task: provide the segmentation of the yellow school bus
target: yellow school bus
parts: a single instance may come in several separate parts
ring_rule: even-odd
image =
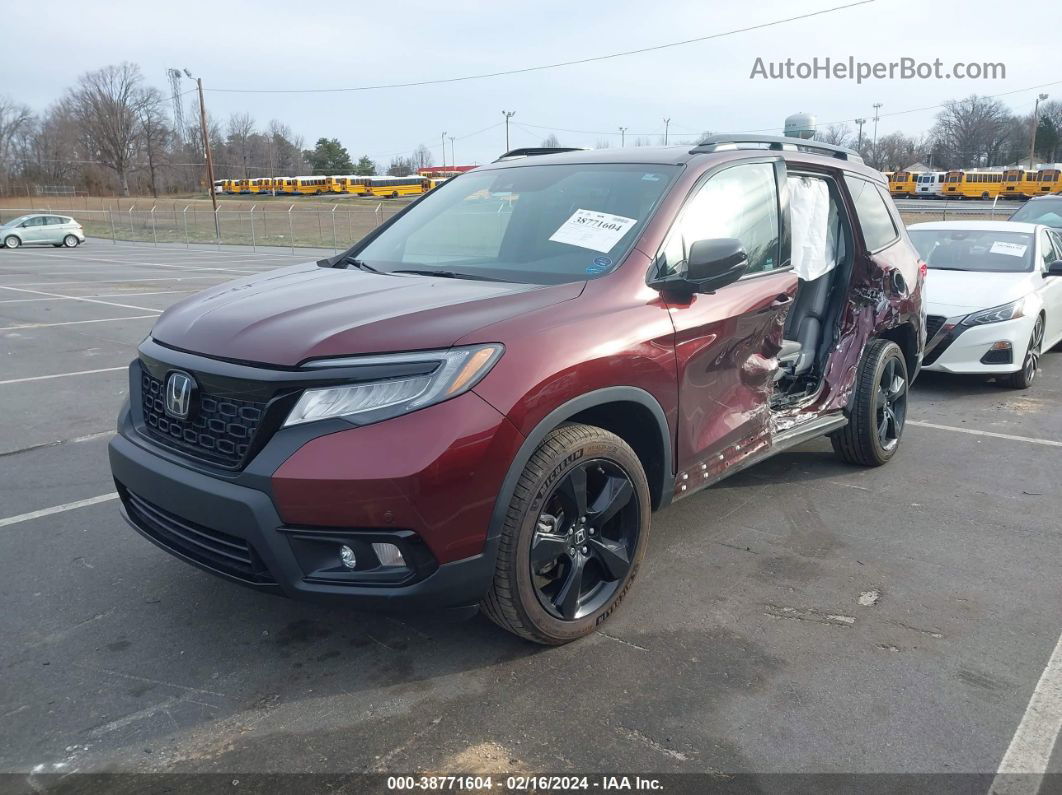
[[[245,194],[250,193],[250,180],[245,178],[243,179],[234,180],[235,193]]]
[[[370,178],[367,185],[368,193],[375,196],[395,198],[402,195],[417,195],[427,192],[430,188],[429,182],[426,178],[419,176],[400,177],[379,176]]]
[[[914,195],[916,190],[916,176],[913,172],[905,171],[898,171],[889,175],[889,187],[890,193],[894,198],[899,197],[906,197]]]
[[[428,177],[428,190],[433,190],[453,177],[445,176],[447,177]]]
[[[1000,197],[1010,199],[1024,199],[1035,195],[1038,189],[1037,171],[1029,169],[1013,167],[1004,169],[1003,174],[1003,187]]]
[[[352,175],[334,176],[334,186],[331,190],[336,193],[359,195],[369,195],[369,182],[373,177]]]
[[[300,176],[294,178],[291,192],[298,195],[317,195],[328,191],[328,177],[322,176]]]
[[[1003,182],[1003,171],[990,169],[980,170],[951,170],[946,173],[943,194],[945,198],[965,198],[988,199],[994,198],[1001,193]]]
[[[1062,164],[1051,164],[1050,166],[1042,167],[1038,170],[1036,179],[1037,185],[1036,195],[1041,195],[1055,193],[1062,191]]]
[[[272,190],[279,195],[289,194],[293,192],[293,178],[287,177],[274,177],[272,180]]]

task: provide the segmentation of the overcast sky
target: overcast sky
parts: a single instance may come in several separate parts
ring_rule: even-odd
[[[338,137],[355,158],[364,152],[386,165],[390,157],[426,143],[439,163],[442,132],[453,135],[458,163],[488,162],[505,147],[502,109],[517,111],[511,129],[511,146],[536,145],[553,130],[563,144],[593,146],[601,138],[619,146],[619,125],[629,128],[627,144],[639,133],[659,142],[665,116],[670,116],[672,136],[694,139],[700,131],[779,130],[786,115],[800,110],[815,114],[821,124],[860,116],[873,117],[872,103],[882,102],[879,135],[898,130],[917,135],[932,126],[935,110],[888,115],[974,93],[995,95],[1062,79],[1062,65],[1039,30],[1057,31],[1062,17],[1058,0],[878,0],[869,4],[779,26],[653,52],[520,75],[420,87],[330,94],[248,94],[207,91],[208,111],[223,121],[231,112],[249,112],[263,125],[274,117],[286,123],[310,145],[318,136]],[[50,0],[46,17],[35,2],[4,4],[4,45],[0,50],[0,92],[42,110],[83,72],[127,59],[140,65],[147,80],[167,92],[166,66],[185,67],[203,78],[207,89],[288,89],[333,88],[462,76],[595,56],[722,32],[841,5],[852,0],[761,0],[757,2],[540,0],[530,3],[453,0],[446,2],[271,2],[67,2]],[[864,82],[829,80],[753,81],[748,77],[757,56],[770,60],[825,58],[888,61],[907,56],[925,60],[1005,62],[1005,80],[884,80]],[[1031,112],[1037,89],[1001,97],[1016,113]],[[184,97],[186,117],[196,109],[194,94]],[[1062,100],[1062,83],[1042,90]],[[1011,47],[1003,32],[1024,33]]]

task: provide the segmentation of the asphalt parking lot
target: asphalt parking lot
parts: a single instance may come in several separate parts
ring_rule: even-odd
[[[125,365],[161,310],[193,292],[230,278],[313,258],[315,253],[147,247],[95,241],[75,250],[44,248],[0,251],[0,741],[0,772],[36,775],[77,771],[336,772],[707,772],[722,779],[737,772],[996,772],[1006,754],[1051,754],[1049,769],[1062,774],[1055,719],[1062,696],[1057,682],[1043,721],[1027,709],[1062,632],[1062,410],[1062,353],[1046,354],[1040,380],[1024,393],[974,379],[924,375],[914,388],[903,449],[889,466],[869,471],[840,464],[824,439],[772,459],[656,516],[644,570],[621,610],[595,636],[562,648],[540,648],[504,634],[484,619],[442,624],[430,616],[381,616],[289,602],[228,584],[176,560],[136,535],[119,517],[105,451],[126,386]]]

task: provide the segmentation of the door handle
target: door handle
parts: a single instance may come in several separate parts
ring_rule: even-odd
[[[793,299],[787,294],[779,294],[771,304],[771,308],[782,308],[792,303]]]

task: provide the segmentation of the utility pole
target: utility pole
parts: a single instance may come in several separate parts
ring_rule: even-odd
[[[670,120],[669,116],[668,118],[664,118],[665,127],[664,136],[664,146],[668,145],[668,131]]]
[[[510,151],[509,124],[509,121],[512,116],[516,115],[516,111],[507,111],[503,110],[502,112],[505,117],[506,141],[506,145],[505,150],[506,152]]]
[[[1048,98],[1048,94],[1044,93],[1039,93],[1036,99],[1032,121],[1032,128],[1030,138],[1029,170],[1033,170],[1035,155],[1035,143],[1039,120],[1038,113],[1039,104]]]
[[[445,169],[446,163],[446,156],[445,158],[446,150],[446,142],[447,132],[443,131],[441,135],[442,151],[441,155],[442,157],[442,165]]]
[[[214,180],[214,175],[210,147],[202,79],[196,77],[199,98],[201,121],[201,126],[208,177],[208,188],[212,201],[216,231],[220,237],[220,231],[218,220],[218,210]]]
[[[451,157],[451,168],[456,170],[456,161],[454,151],[454,145],[455,137],[450,135]]]
[[[878,156],[877,141],[878,123],[880,116],[879,111],[883,104],[879,102],[873,104],[875,112],[873,119],[874,124],[873,143],[873,157],[876,168],[878,165]]]
[[[621,134],[621,148],[625,147],[625,134],[628,128],[622,126],[618,128]]]
[[[858,126],[858,136],[857,151],[861,150],[862,146],[863,134],[863,127],[866,122],[866,118],[857,118],[853,120]]]

